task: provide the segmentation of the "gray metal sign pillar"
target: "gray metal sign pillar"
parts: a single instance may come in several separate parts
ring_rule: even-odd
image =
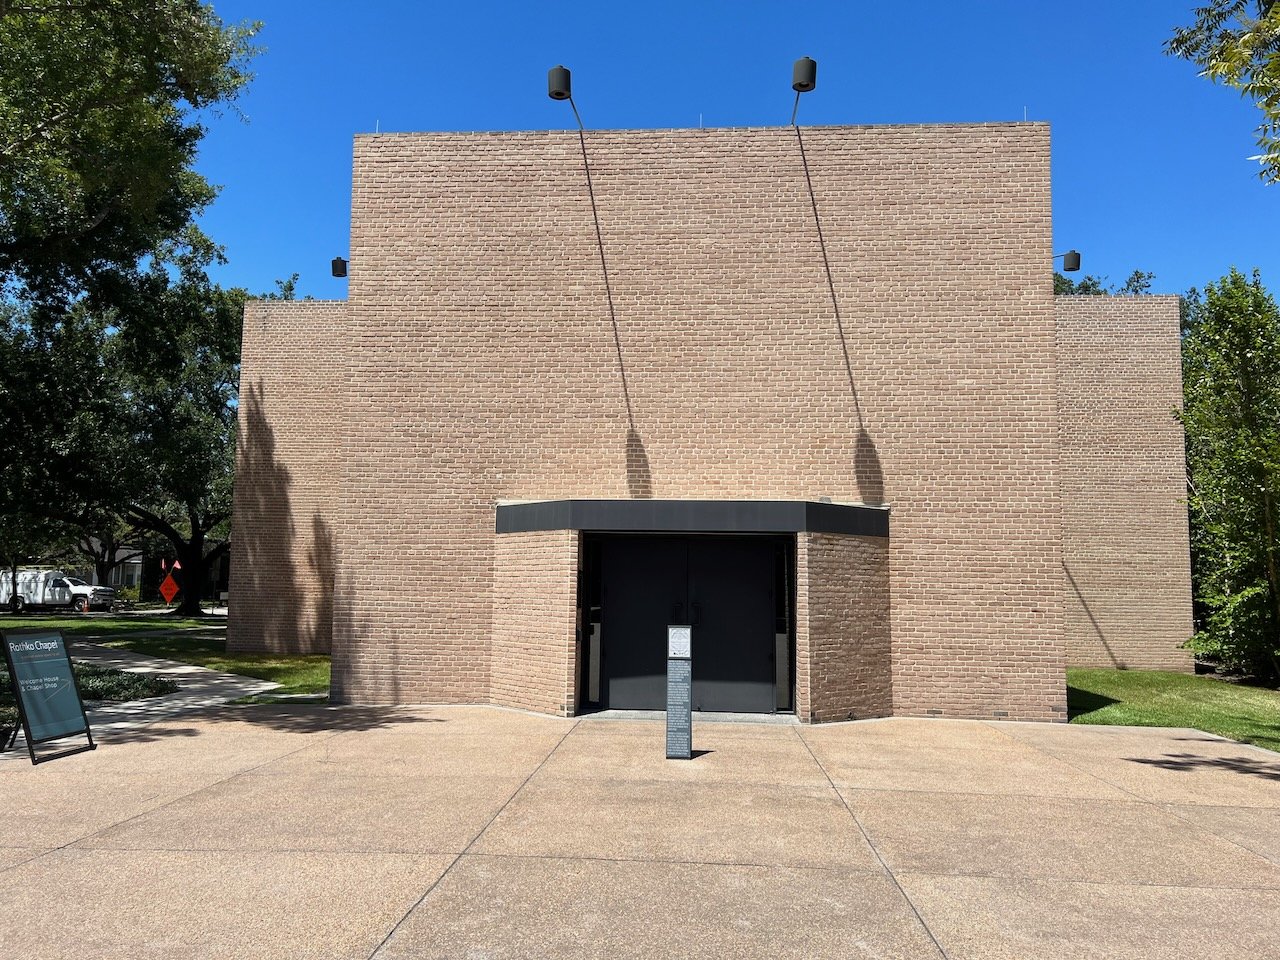
[[[692,759],[692,714],[691,625],[668,625],[668,634],[666,729],[666,759]]]

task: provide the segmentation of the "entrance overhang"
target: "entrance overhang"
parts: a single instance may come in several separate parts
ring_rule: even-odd
[[[885,538],[889,535],[889,507],[804,500],[758,500],[564,499],[497,503],[496,530],[498,534],[561,530],[694,533],[816,533]]]

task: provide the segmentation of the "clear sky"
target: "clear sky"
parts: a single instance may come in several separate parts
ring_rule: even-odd
[[[769,125],[789,122],[791,63],[805,54],[819,61],[818,88],[801,99],[800,124],[996,121],[1030,118],[1052,123],[1055,252],[1078,247],[1085,269],[1120,284],[1135,267],[1156,273],[1154,291],[1174,293],[1212,281],[1234,265],[1246,271],[1258,266],[1271,290],[1280,294],[1280,188],[1258,180],[1253,134],[1258,112],[1235,93],[1198,78],[1194,65],[1165,56],[1160,47],[1174,26],[1190,21],[1193,1],[1087,0],[1064,2],[917,0],[911,3],[684,0],[680,2],[437,2],[214,0],[224,21],[263,20],[256,79],[238,104],[246,122],[229,113],[211,120],[198,167],[223,191],[202,222],[231,260],[216,279],[261,292],[296,271],[301,295],[345,298],[346,282],[329,277],[329,259],[348,250],[352,136],[372,131],[473,131],[566,128],[574,123],[567,106],[546,97],[546,70],[559,62],[573,70],[574,96],[590,129]]]

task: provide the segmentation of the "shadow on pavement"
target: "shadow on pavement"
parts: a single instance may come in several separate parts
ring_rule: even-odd
[[[1163,769],[1187,772],[1197,769],[1209,769],[1254,776],[1269,780],[1280,781],[1280,762],[1271,762],[1243,757],[1208,757],[1191,754],[1168,754],[1161,758],[1125,758],[1131,762],[1159,767]]]
[[[134,727],[93,727],[94,739],[104,744],[149,743],[197,737],[209,731],[207,724],[234,723],[289,733],[306,734],[360,732],[390,728],[411,729],[414,725],[444,723],[445,719],[408,711],[403,708],[317,705],[267,705],[250,704],[212,707]],[[25,751],[25,742],[21,736],[11,751]],[[183,725],[196,722],[203,726]]]

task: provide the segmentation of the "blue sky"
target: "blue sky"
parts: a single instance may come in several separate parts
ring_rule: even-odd
[[[573,70],[575,99],[589,128],[695,127],[786,124],[791,111],[790,67],[805,54],[819,61],[819,88],[801,101],[801,124],[1023,120],[1052,123],[1055,251],[1079,248],[1085,270],[1121,283],[1135,267],[1155,272],[1155,292],[1180,292],[1213,280],[1232,267],[1259,268],[1272,291],[1280,293],[1280,185],[1267,187],[1256,176],[1253,106],[1198,77],[1193,65],[1163,55],[1160,46],[1175,25],[1190,21],[1192,2],[1152,3],[1135,0],[1056,2],[740,2],[534,3],[283,2],[214,0],[224,21],[263,20],[256,79],[239,103],[245,122],[229,112],[210,121],[198,168],[223,191],[202,222],[230,258],[216,279],[259,292],[297,271],[302,295],[345,297],[345,282],[329,277],[328,261],[349,247],[351,136],[360,132],[546,129],[572,125],[567,106],[546,98],[546,69],[561,62]]]

